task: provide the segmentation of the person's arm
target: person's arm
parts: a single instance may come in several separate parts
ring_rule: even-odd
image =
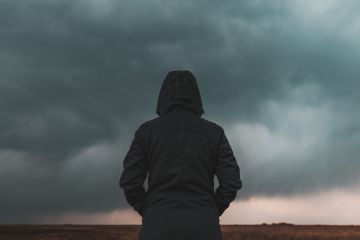
[[[144,146],[144,142],[139,131],[140,127],[136,132],[129,149],[124,159],[123,164],[124,169],[119,181],[119,185],[124,191],[125,197],[128,203],[142,216],[143,207],[145,202],[146,195],[146,191],[143,185],[145,180],[147,176],[147,171],[146,154]]]
[[[237,192],[242,186],[242,182],[240,178],[240,169],[234,156],[231,147],[223,129],[222,134],[220,140],[218,148],[216,168],[216,175],[219,182],[219,186],[215,191],[217,203],[219,211],[219,216],[221,216],[225,210],[229,207],[230,203],[236,198]]]

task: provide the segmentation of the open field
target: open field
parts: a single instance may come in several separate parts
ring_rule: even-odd
[[[18,225],[0,225],[0,240],[28,240],[26,239],[47,240],[72,239],[77,240],[103,240],[107,239],[128,240],[133,240],[137,239],[137,235],[140,227],[137,225],[36,225],[20,224]],[[224,240],[242,239],[247,240],[263,240],[268,239],[275,240],[333,240],[344,239],[353,240],[360,239],[360,226],[340,226],[318,225],[305,225],[275,224],[271,225],[221,225]]]

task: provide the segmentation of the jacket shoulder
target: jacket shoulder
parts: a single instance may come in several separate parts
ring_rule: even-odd
[[[224,131],[223,127],[216,123],[212,121],[208,120],[204,118],[200,118],[203,124],[210,128],[215,130],[221,133],[222,132]]]
[[[153,125],[157,118],[158,117],[148,120],[145,121],[140,124],[137,129],[137,132],[145,131],[152,125]]]
[[[202,129],[209,132],[216,133],[218,133],[215,135],[221,135],[224,131],[223,127],[216,123],[202,117],[197,117],[199,118],[192,118],[194,119],[192,120],[197,119],[192,123],[198,126]],[[140,124],[140,125],[137,131],[143,133],[148,131],[153,128],[157,128],[164,125],[164,119],[160,117],[156,117],[149,120],[147,120]]]

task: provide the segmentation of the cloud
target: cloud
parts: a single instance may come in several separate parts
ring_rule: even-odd
[[[322,95],[318,91],[316,86],[303,86],[288,92],[287,101],[265,101],[259,122],[238,122],[227,129],[241,169],[244,187],[239,194],[242,197],[251,197],[255,195],[275,195],[286,196],[301,193],[314,192],[338,187],[351,188],[360,180],[356,173],[360,167],[358,159],[359,150],[357,146],[360,140],[359,132],[340,134],[347,132],[349,120],[344,115],[343,111],[337,108],[337,104],[324,100],[317,104],[312,104],[313,100]],[[356,118],[357,113],[352,116]]]
[[[360,197],[358,188],[353,188],[346,191],[340,189],[336,189],[318,192],[317,194],[289,196],[284,197],[276,196],[255,196],[249,199],[242,201],[236,201],[231,203],[229,208],[224,213],[220,219],[220,224],[244,224],[279,223],[284,222],[296,224],[304,224],[308,225],[315,224],[344,225],[358,224],[360,221],[359,215],[353,213],[360,211],[358,204]]]
[[[334,189],[330,191],[324,191],[320,192],[316,195],[300,195],[288,197],[270,196],[265,197],[257,196],[244,200],[232,202],[229,207],[220,218],[220,224],[260,224],[265,223],[270,224],[283,222],[297,224],[327,224],[334,225],[338,224],[343,225],[359,224],[360,220],[360,216],[352,213],[360,211],[358,203],[360,196],[358,188],[353,188],[347,191],[339,189]],[[116,209],[108,212],[92,213],[63,213],[51,218],[42,218],[38,223],[65,224],[67,223],[76,224],[141,224],[141,217],[133,210],[129,210]]]
[[[84,212],[101,211],[110,211],[116,206],[126,207],[125,198],[121,193],[118,184],[120,173],[122,171],[121,160],[124,156],[125,150],[123,146],[130,145],[125,142],[113,142],[109,143],[103,143],[84,148],[71,155],[64,161],[51,164],[46,164],[36,163],[36,160],[30,159],[28,154],[21,154],[17,152],[5,152],[4,150],[0,156],[0,163],[2,167],[0,173],[0,186],[3,191],[1,202],[1,213],[0,222],[38,221],[51,215],[56,215],[65,211],[69,212],[74,211]],[[131,141],[127,138],[127,142]]]
[[[136,2],[108,0],[104,1],[23,1],[6,0],[0,2],[0,185],[4,190],[0,197],[0,222],[18,221],[76,210],[87,213],[128,207],[117,184],[122,168],[122,161],[134,131],[140,123],[155,116],[156,99],[163,79],[169,70],[187,68],[197,77],[204,103],[205,117],[222,125],[229,134],[233,148],[237,155],[244,179],[244,188],[240,197],[286,195],[336,187],[349,187],[358,180],[359,111],[356,103],[359,101],[358,84],[360,53],[358,43],[360,22],[357,13],[360,7],[357,1],[242,1],[217,2],[213,1],[144,1]]]

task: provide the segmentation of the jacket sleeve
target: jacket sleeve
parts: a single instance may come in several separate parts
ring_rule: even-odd
[[[219,182],[219,186],[215,191],[216,199],[218,207],[219,212],[219,216],[221,216],[225,210],[229,207],[230,203],[236,198],[237,192],[242,186],[242,182],[240,178],[240,169],[234,156],[231,147],[223,129],[222,134],[220,140],[218,148],[217,156],[216,169],[216,175]]]
[[[142,216],[143,208],[145,202],[146,194],[145,189],[143,185],[145,180],[147,176],[147,172],[146,153],[144,145],[145,143],[140,134],[139,129],[136,132],[129,149],[123,161],[123,172],[120,178],[119,185],[124,191],[124,194],[127,201],[133,208],[136,211]]]

